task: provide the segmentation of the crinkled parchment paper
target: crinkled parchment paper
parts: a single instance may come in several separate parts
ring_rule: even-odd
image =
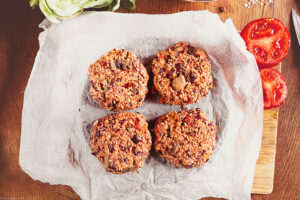
[[[74,19],[66,20],[59,24],[52,24],[46,20],[40,25],[45,29],[39,36],[40,46],[24,97],[20,154],[19,160],[22,169],[34,179],[53,184],[63,184],[71,186],[82,199],[196,199],[209,196],[240,200],[249,199],[253,180],[255,165],[260,149],[263,120],[263,100],[259,74],[255,59],[247,52],[243,42],[230,19],[223,23],[218,16],[207,11],[188,12],[166,15],[123,14],[105,12],[88,12]],[[137,172],[118,175],[107,173],[99,161],[91,153],[89,145],[91,123],[98,118],[113,113],[102,108],[92,101],[88,92],[88,80],[87,71],[90,64],[114,47],[125,48],[135,53],[147,65],[156,53],[177,41],[188,41],[207,52],[213,64],[214,87],[207,96],[196,104],[187,107],[200,107],[219,127],[217,144],[215,152],[208,163],[201,167],[188,170],[175,168],[152,152],[144,167]],[[160,105],[157,96],[148,94],[147,99],[141,107],[132,111],[142,113],[149,121],[173,110],[179,110],[180,106]]]

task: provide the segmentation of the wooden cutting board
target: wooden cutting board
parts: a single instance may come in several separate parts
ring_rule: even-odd
[[[265,110],[264,112],[263,133],[262,137],[262,141],[260,153],[256,166],[253,185],[252,189],[252,193],[259,194],[269,194],[272,192],[273,188],[274,173],[275,165],[276,143],[277,135],[278,116],[279,108],[275,108],[277,109]],[[281,71],[281,63],[274,68]]]

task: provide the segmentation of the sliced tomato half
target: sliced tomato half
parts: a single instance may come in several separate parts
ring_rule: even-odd
[[[287,28],[280,20],[271,18],[263,18],[261,19],[255,20],[246,25],[244,29],[242,30],[241,35],[245,42],[247,47],[247,50],[252,53],[255,57],[259,68],[267,68],[272,67],[280,63],[286,56],[288,52],[290,45],[290,36],[289,32]]]
[[[287,97],[288,91],[287,85],[286,81],[280,72],[274,69],[261,69],[260,72],[262,83],[263,92],[264,104],[264,108],[267,109],[275,108],[281,106],[285,101]]]

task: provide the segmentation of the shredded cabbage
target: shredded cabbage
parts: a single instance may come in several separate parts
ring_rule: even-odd
[[[134,10],[135,8],[135,4],[136,0],[124,0],[121,2],[122,6],[123,6],[128,10]]]
[[[120,4],[129,10],[133,10],[135,7],[135,1],[137,0],[121,0],[107,0],[30,0],[29,4],[33,8],[34,8],[38,5],[45,16],[51,21],[55,23],[59,23],[61,19],[73,17],[81,13],[84,9],[89,8],[97,8],[108,7],[108,10],[112,11],[116,11],[120,6]]]
[[[119,9],[120,5],[120,0],[114,0],[112,4],[109,6],[109,10],[111,11],[115,11],[115,10]]]
[[[101,8],[110,6],[112,4],[113,0],[95,0],[91,1],[87,1],[84,5],[84,8]]]

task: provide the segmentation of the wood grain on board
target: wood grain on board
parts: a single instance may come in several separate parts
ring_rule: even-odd
[[[51,199],[63,200],[79,198],[69,186],[52,185],[33,180],[21,170],[18,163],[21,127],[21,117],[23,102],[23,95],[33,64],[36,53],[39,47],[38,42],[38,35],[41,30],[37,26],[44,18],[39,9],[32,10],[29,6],[29,0],[21,1],[3,1],[0,7],[0,104],[0,199],[40,199],[44,200]],[[192,10],[208,10],[219,14],[220,18],[224,20],[231,18],[239,31],[249,22],[260,17],[272,17],[280,19],[286,24],[290,31],[292,39],[291,48],[287,57],[283,62],[282,72],[287,80],[289,92],[287,101],[280,109],[279,116],[272,111],[265,111],[265,123],[273,124],[273,129],[276,129],[275,123],[278,118],[278,130],[274,184],[273,192],[268,195],[252,195],[252,200],[289,200],[300,199],[300,166],[299,162],[300,148],[299,144],[300,112],[299,99],[300,95],[300,48],[292,24],[290,14],[291,8],[299,8],[300,0],[274,0],[274,4],[265,8],[262,14],[262,6],[256,5],[249,9],[245,8],[244,3],[248,0],[220,0],[208,3],[189,3],[178,0],[137,0],[137,9],[132,12],[155,14],[171,13]],[[255,176],[253,192],[270,191],[272,178],[261,178],[270,177],[274,174],[274,162],[276,138],[270,131],[264,131],[261,156],[258,161],[257,172]],[[225,6],[226,12],[220,13],[218,7]],[[128,12],[121,8],[120,12]],[[264,184],[257,185],[257,181]],[[267,157],[262,155],[273,155]]]
[[[252,193],[259,194],[269,194],[272,192],[273,188],[274,173],[275,165],[276,143],[277,136],[278,116],[279,112],[279,108],[274,108],[276,109],[265,110],[264,113],[263,131],[261,148],[260,153],[258,160],[256,164],[254,179],[252,189]],[[281,71],[281,63],[274,68]]]

